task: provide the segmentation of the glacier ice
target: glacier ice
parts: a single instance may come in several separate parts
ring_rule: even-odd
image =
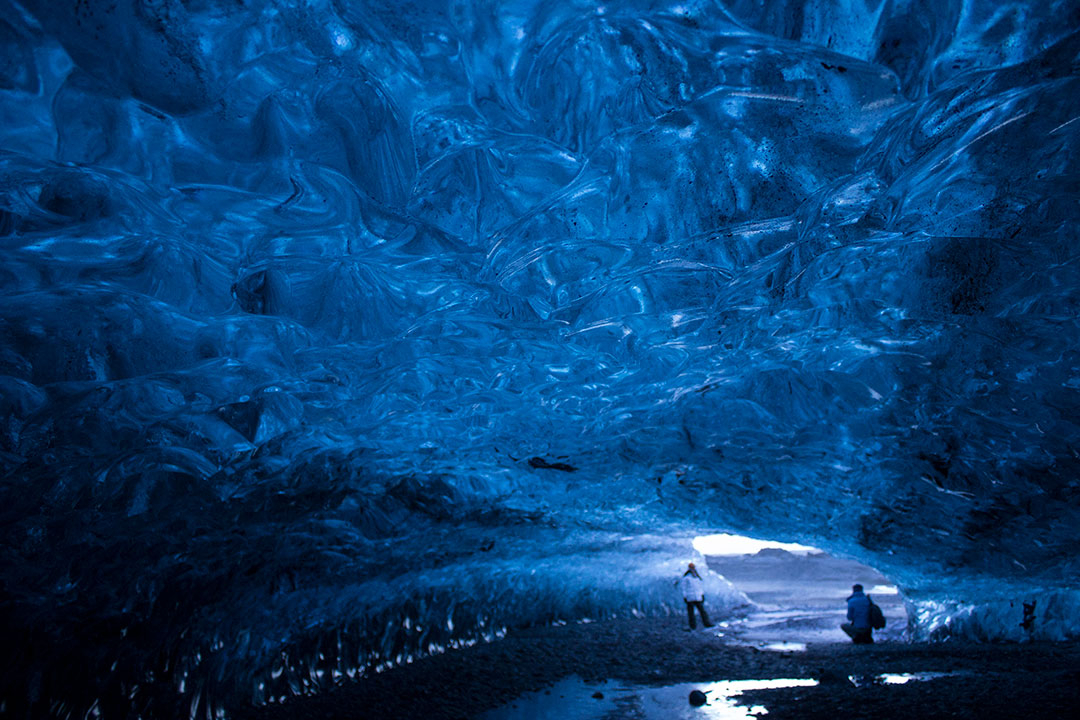
[[[1020,601],[1039,597],[1035,638],[1076,637],[1080,480],[1077,227],[1080,6],[1075,0],[614,0],[455,0],[401,3],[387,0],[0,0],[0,483],[3,662],[0,689],[7,712],[163,716],[210,717],[229,707],[315,690],[338,678],[495,635],[514,625],[665,611],[678,601],[669,584],[698,534],[733,531],[808,544],[874,564],[905,590],[915,638],[1021,639]],[[718,584],[716,604],[735,608],[744,598]]]

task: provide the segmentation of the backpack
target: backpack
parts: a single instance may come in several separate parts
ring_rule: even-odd
[[[886,626],[886,621],[883,613],[880,607],[871,600],[869,600],[869,616],[871,628],[879,630],[882,629]]]

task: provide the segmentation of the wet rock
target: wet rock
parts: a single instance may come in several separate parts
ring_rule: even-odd
[[[697,690],[692,690],[689,695],[689,704],[696,707],[704,706],[707,702],[707,697],[704,692]]]
[[[853,684],[847,674],[841,670],[833,668],[820,668],[815,675],[820,685],[835,687],[852,686]]]

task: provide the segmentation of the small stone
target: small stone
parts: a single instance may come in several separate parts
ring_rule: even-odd
[[[689,695],[689,704],[696,707],[704,706],[707,702],[707,697],[705,693],[699,690],[692,690]]]
[[[604,698],[604,694],[599,691],[592,693],[592,697],[596,699],[602,699]]]

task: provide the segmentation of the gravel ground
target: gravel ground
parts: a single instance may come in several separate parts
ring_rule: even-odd
[[[1080,643],[976,644],[908,644],[888,641],[871,646],[855,646],[848,643],[811,643],[804,652],[771,652],[736,644],[707,630],[687,631],[683,619],[614,620],[616,621],[518,630],[499,641],[425,659],[281,705],[249,709],[235,714],[244,720],[468,719],[505,705],[525,692],[541,690],[568,676],[577,675],[587,682],[610,680],[648,685],[747,679],[820,678],[819,686],[757,691],[742,695],[743,703],[766,706],[769,720],[833,718],[975,718],[979,719],[1080,717]],[[899,685],[866,684],[856,688],[847,677],[926,672],[957,673],[951,676]]]

